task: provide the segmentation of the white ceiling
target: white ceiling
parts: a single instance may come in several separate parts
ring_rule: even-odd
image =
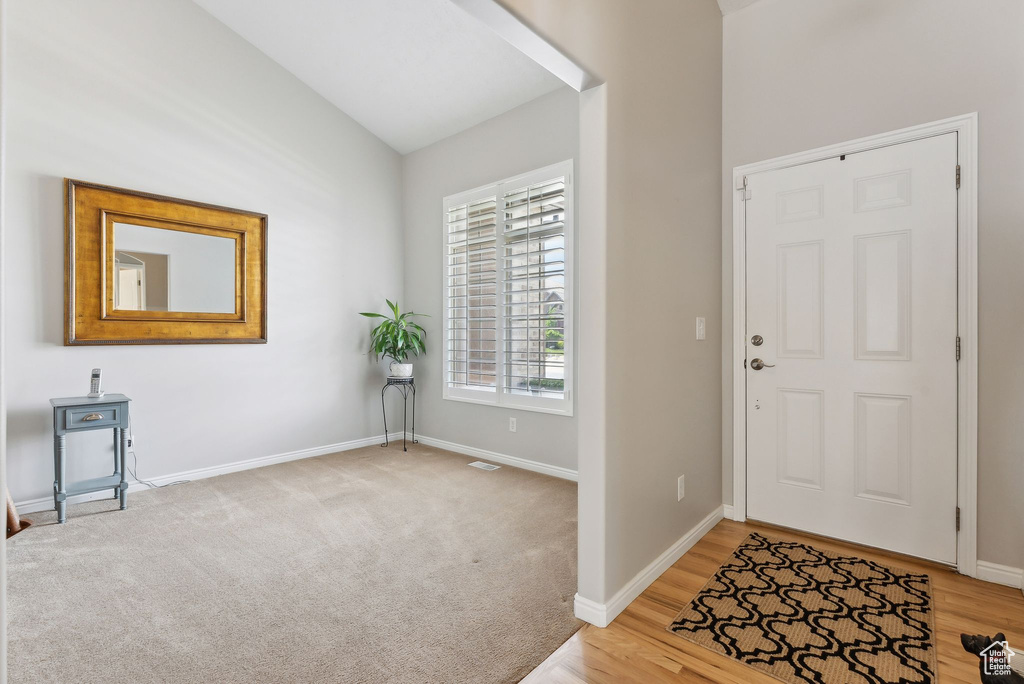
[[[562,82],[477,20],[447,0],[193,0],[400,153],[405,154],[466,129],[562,86]]]
[[[723,16],[740,10],[756,2],[758,0],[718,0],[718,3]]]

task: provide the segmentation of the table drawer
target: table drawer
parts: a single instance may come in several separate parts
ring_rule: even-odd
[[[65,411],[65,430],[83,430],[104,427],[118,427],[122,421],[122,406],[113,406],[70,408]]]

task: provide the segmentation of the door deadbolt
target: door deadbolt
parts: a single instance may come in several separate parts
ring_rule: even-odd
[[[760,335],[754,335],[751,339],[751,344],[754,346],[761,346],[763,343],[763,337]]]
[[[758,371],[764,368],[769,367],[767,368],[775,367],[774,364],[765,364],[761,358],[755,358],[750,361],[750,366],[753,370]]]

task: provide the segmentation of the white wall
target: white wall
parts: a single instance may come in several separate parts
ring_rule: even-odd
[[[6,160],[7,294],[8,477],[16,501],[50,495],[53,476],[50,397],[84,394],[91,367],[103,367],[105,390],[131,396],[140,475],[151,477],[381,434],[378,394],[383,373],[364,352],[370,326],[356,312],[378,308],[401,292],[401,160],[396,153],[188,0],[91,0],[87,2],[33,0],[8,7],[7,123],[10,134]],[[63,347],[63,176],[257,211],[269,214],[269,342],[265,345]],[[96,433],[70,438],[69,478],[103,475],[111,461],[111,435]]]
[[[723,454],[732,454],[732,380],[731,357],[732,250],[731,171],[735,166],[975,111],[979,112],[979,270],[979,559],[1020,568],[1024,565],[1024,401],[1024,372],[1019,356],[1024,329],[1019,303],[1024,287],[1024,270],[1019,267],[1024,250],[1024,207],[1019,198],[1024,176],[1024,4],[1016,0],[899,0],[764,0],[725,18],[723,111],[723,340]],[[724,459],[723,496],[732,502],[731,460]]]
[[[588,169],[607,165],[606,193],[590,188],[581,202],[597,220],[606,220],[603,249],[591,249],[578,265],[582,289],[594,273],[603,276],[592,285],[604,289],[588,301],[598,312],[581,305],[580,319],[600,320],[580,342],[581,388],[586,382],[601,406],[580,412],[580,598],[614,609],[618,591],[639,586],[633,579],[721,504],[720,347],[716,334],[720,306],[721,36],[722,17],[715,0],[647,0],[626,3],[619,0],[501,0],[509,8],[607,84],[581,102],[587,143],[582,153],[595,163],[579,168],[585,185]],[[695,341],[694,324],[696,316],[707,317],[708,340]],[[676,480],[686,474],[686,498],[677,502]],[[587,236],[585,223],[580,232],[581,253]],[[606,124],[606,141],[594,128]]]
[[[579,95],[566,86],[461,133],[403,157],[403,201],[405,232],[405,299],[401,308],[431,315],[420,321],[428,332],[428,353],[414,360],[419,391],[417,398],[417,432],[431,437],[575,471],[577,466],[576,418],[446,400],[442,399],[443,257],[442,201],[445,196],[468,190],[558,162],[577,158],[579,137]],[[517,417],[517,433],[508,431],[508,417]],[[577,221],[577,239],[586,228]]]

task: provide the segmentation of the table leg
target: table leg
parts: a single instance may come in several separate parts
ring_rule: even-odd
[[[385,393],[389,385],[385,385],[382,389],[381,397],[382,405],[382,410],[384,425],[385,443],[381,444],[380,447],[387,447],[389,444],[388,431],[386,419]]]
[[[59,489],[58,476],[60,464],[59,453],[59,442],[58,437],[55,432],[54,436],[53,457],[54,480],[53,480],[52,486],[54,501],[54,510],[58,511],[58,495]]]
[[[55,501],[58,519],[58,523],[62,523],[66,522],[66,485],[65,474],[66,452],[66,435],[55,435],[56,480],[55,485]]]
[[[413,398],[412,419],[412,443],[416,444],[417,443],[415,432],[415,424],[416,402],[416,391],[415,384],[412,384],[411,386]]]
[[[120,448],[119,452],[120,458],[120,471],[121,479],[119,488],[120,504],[120,510],[126,510],[127,506],[126,502],[127,498],[128,483],[126,477],[127,470],[126,465],[126,455],[128,447],[127,442],[128,438],[126,429],[120,428],[118,430],[120,434]]]
[[[407,424],[407,411],[408,389],[406,388],[403,392],[403,434],[402,432],[403,440],[403,452],[407,452],[406,439],[408,431]]]
[[[114,427],[113,434],[114,464],[113,475],[117,475],[121,472],[120,465],[120,442],[119,429]],[[119,487],[115,487],[113,498],[118,500],[119,496]]]

